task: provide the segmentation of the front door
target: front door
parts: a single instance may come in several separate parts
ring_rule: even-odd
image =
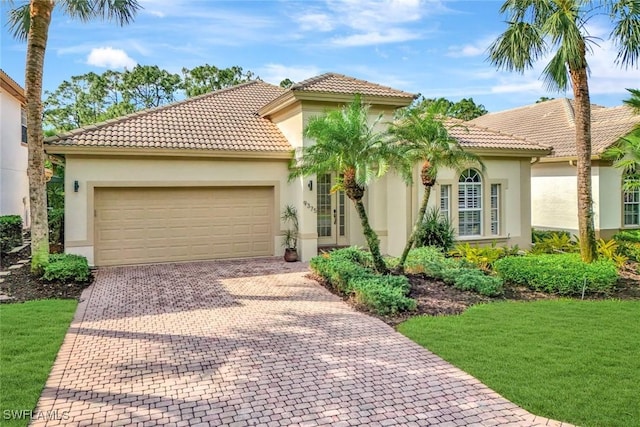
[[[346,198],[344,191],[331,192],[331,188],[336,184],[335,179],[335,174],[325,174],[317,176],[317,223],[318,245],[322,246],[339,245],[347,245],[347,221]]]

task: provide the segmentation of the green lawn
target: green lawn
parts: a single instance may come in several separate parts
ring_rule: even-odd
[[[33,410],[44,386],[51,368],[77,306],[77,300],[41,300],[15,304],[0,305],[0,425],[22,426],[27,425],[29,419],[15,420],[8,420],[11,416],[9,411]]]
[[[477,378],[500,394],[534,414],[583,426],[640,426],[640,301],[593,301],[555,300],[523,303],[514,302],[496,303],[474,306],[460,316],[411,318],[397,328],[400,332]]]

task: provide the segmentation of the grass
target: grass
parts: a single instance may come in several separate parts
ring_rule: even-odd
[[[555,300],[551,301],[495,303],[475,306],[459,316],[437,317],[415,317],[401,324],[397,330],[477,378],[500,394],[534,414],[583,426],[640,426],[640,305],[640,301],[593,301]]]
[[[34,410],[51,368],[74,314],[77,304],[77,300],[40,300],[16,304],[0,305],[0,424],[8,426],[25,426],[30,419],[12,419],[12,411],[29,411]]]

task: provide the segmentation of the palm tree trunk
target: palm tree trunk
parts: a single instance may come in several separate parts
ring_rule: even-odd
[[[31,223],[31,235],[32,273],[40,273],[48,262],[49,248],[46,191],[46,185],[44,169],[45,157],[43,144],[42,119],[42,87],[44,60],[47,42],[49,25],[54,4],[53,0],[31,0],[30,9],[30,26],[27,41],[27,50],[25,80],[27,105],[27,133],[28,155],[28,169]]]
[[[406,244],[400,259],[398,266],[399,271],[401,272],[404,270],[404,266],[409,253],[415,242],[416,236],[419,229],[420,225],[423,220],[425,216],[432,187],[433,186],[425,186],[425,191],[422,199],[421,204],[416,221],[414,225],[410,236]]]
[[[378,237],[374,230],[371,228],[366,211],[361,199],[352,199],[354,203],[362,224],[363,231],[373,258],[374,266],[376,271],[381,274],[386,274],[388,271],[386,264],[380,252],[380,242]]]
[[[589,263],[597,259],[597,251],[595,235],[591,178],[591,157],[592,153],[591,140],[591,117],[587,70],[586,66],[570,70],[574,94],[576,130],[577,172],[578,204],[578,219],[581,259]],[[582,47],[584,56],[584,44]]]

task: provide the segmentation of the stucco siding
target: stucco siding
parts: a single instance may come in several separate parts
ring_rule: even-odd
[[[28,178],[27,174],[28,158],[28,149],[21,141],[21,105],[19,101],[0,89],[0,118],[1,122],[0,135],[0,215],[20,215],[23,219],[24,226],[28,226],[28,207]]]
[[[294,203],[297,188],[287,182],[287,160],[245,160],[172,158],[161,159],[153,158],[67,156],[65,179],[66,202],[65,211],[65,239],[66,251],[87,256],[90,264],[94,264],[94,232],[93,228],[94,202],[94,189],[102,187],[119,187],[228,186],[273,186],[275,198],[274,203],[275,211],[272,215],[276,218],[273,256],[277,256],[283,253],[281,232],[286,228],[279,220],[281,212],[286,205]],[[301,253],[302,259],[308,259],[316,253],[308,253],[302,247]],[[80,191],[74,193],[74,183],[77,179]]]
[[[557,163],[542,163],[532,166],[532,224],[535,228],[565,230],[574,234],[578,233],[577,186],[576,168],[567,162]],[[620,171],[608,165],[596,162],[592,167],[592,189],[594,216],[594,224],[596,231],[617,229],[622,227],[622,207],[621,176]]]

